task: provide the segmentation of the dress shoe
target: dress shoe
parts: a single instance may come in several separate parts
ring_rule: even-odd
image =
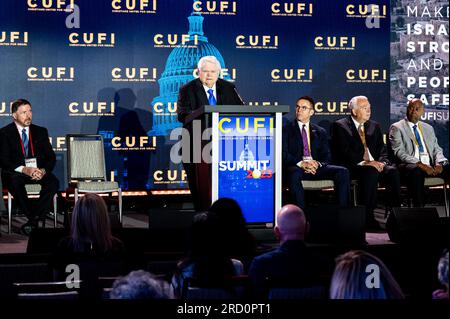
[[[26,222],[28,223],[23,224],[21,227],[21,233],[26,236],[29,236],[34,228],[36,228],[33,224]]]

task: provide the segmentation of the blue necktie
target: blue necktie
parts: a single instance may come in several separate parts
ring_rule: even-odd
[[[214,92],[213,89],[209,89],[208,92],[209,96],[208,97],[209,105],[216,105],[216,100],[213,93]]]
[[[419,153],[423,153],[424,151],[424,147],[419,133],[417,129],[417,125],[413,125],[413,128],[416,139],[418,143],[419,149]]]
[[[25,127],[22,131],[22,139],[24,147],[25,155],[26,158],[28,155],[28,145],[29,147],[28,138],[26,132],[26,131]]]

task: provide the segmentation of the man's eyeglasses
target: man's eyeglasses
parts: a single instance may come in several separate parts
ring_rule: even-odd
[[[301,109],[302,111],[311,110],[312,108],[305,106],[301,106],[297,105],[296,107],[297,109]]]

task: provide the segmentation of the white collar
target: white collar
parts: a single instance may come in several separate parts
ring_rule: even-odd
[[[353,116],[351,116],[352,119],[355,125],[357,130],[358,130],[360,125],[362,124],[363,126],[363,130],[364,128],[364,124],[360,123],[359,122],[355,120]]]

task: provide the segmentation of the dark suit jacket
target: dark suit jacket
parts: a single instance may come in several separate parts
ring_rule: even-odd
[[[294,166],[303,159],[303,142],[301,136],[301,132],[296,119],[289,122],[283,128],[283,161],[286,166]],[[325,167],[331,161],[331,157],[326,130],[316,124],[310,123],[309,127],[310,131],[310,139],[311,155],[313,159],[319,162]]]
[[[21,145],[21,138],[14,122],[0,129],[0,148],[1,152],[0,157],[0,161],[4,172],[13,172],[18,167],[25,164],[25,160]],[[34,150],[34,156],[37,160],[37,164],[38,168],[44,168],[48,172],[52,171],[56,162],[56,157],[54,152],[50,143],[47,129],[33,124],[30,125],[31,138]],[[29,157],[31,157],[31,148],[29,148]]]
[[[199,79],[195,79],[187,83],[187,84],[180,88],[177,105],[178,121],[184,123],[186,116],[196,109],[209,104],[208,98],[201,82]],[[216,84],[217,105],[242,105],[243,103],[236,91],[234,84],[219,78]]]
[[[276,287],[305,287],[323,284],[329,282],[325,278],[330,278],[333,270],[333,264],[331,260],[320,255],[314,254],[301,240],[291,240],[285,242],[277,249],[254,258],[249,270],[249,274],[255,289],[255,293],[261,297],[265,295],[269,286]]]
[[[351,117],[349,117],[338,120],[332,124],[332,148],[333,158],[337,165],[341,165],[351,169],[349,170],[356,168],[357,164],[363,161],[364,153],[364,147],[362,141]],[[377,122],[369,120],[364,125],[365,137],[368,148],[375,161],[389,163],[386,146],[384,142],[380,126]]]

